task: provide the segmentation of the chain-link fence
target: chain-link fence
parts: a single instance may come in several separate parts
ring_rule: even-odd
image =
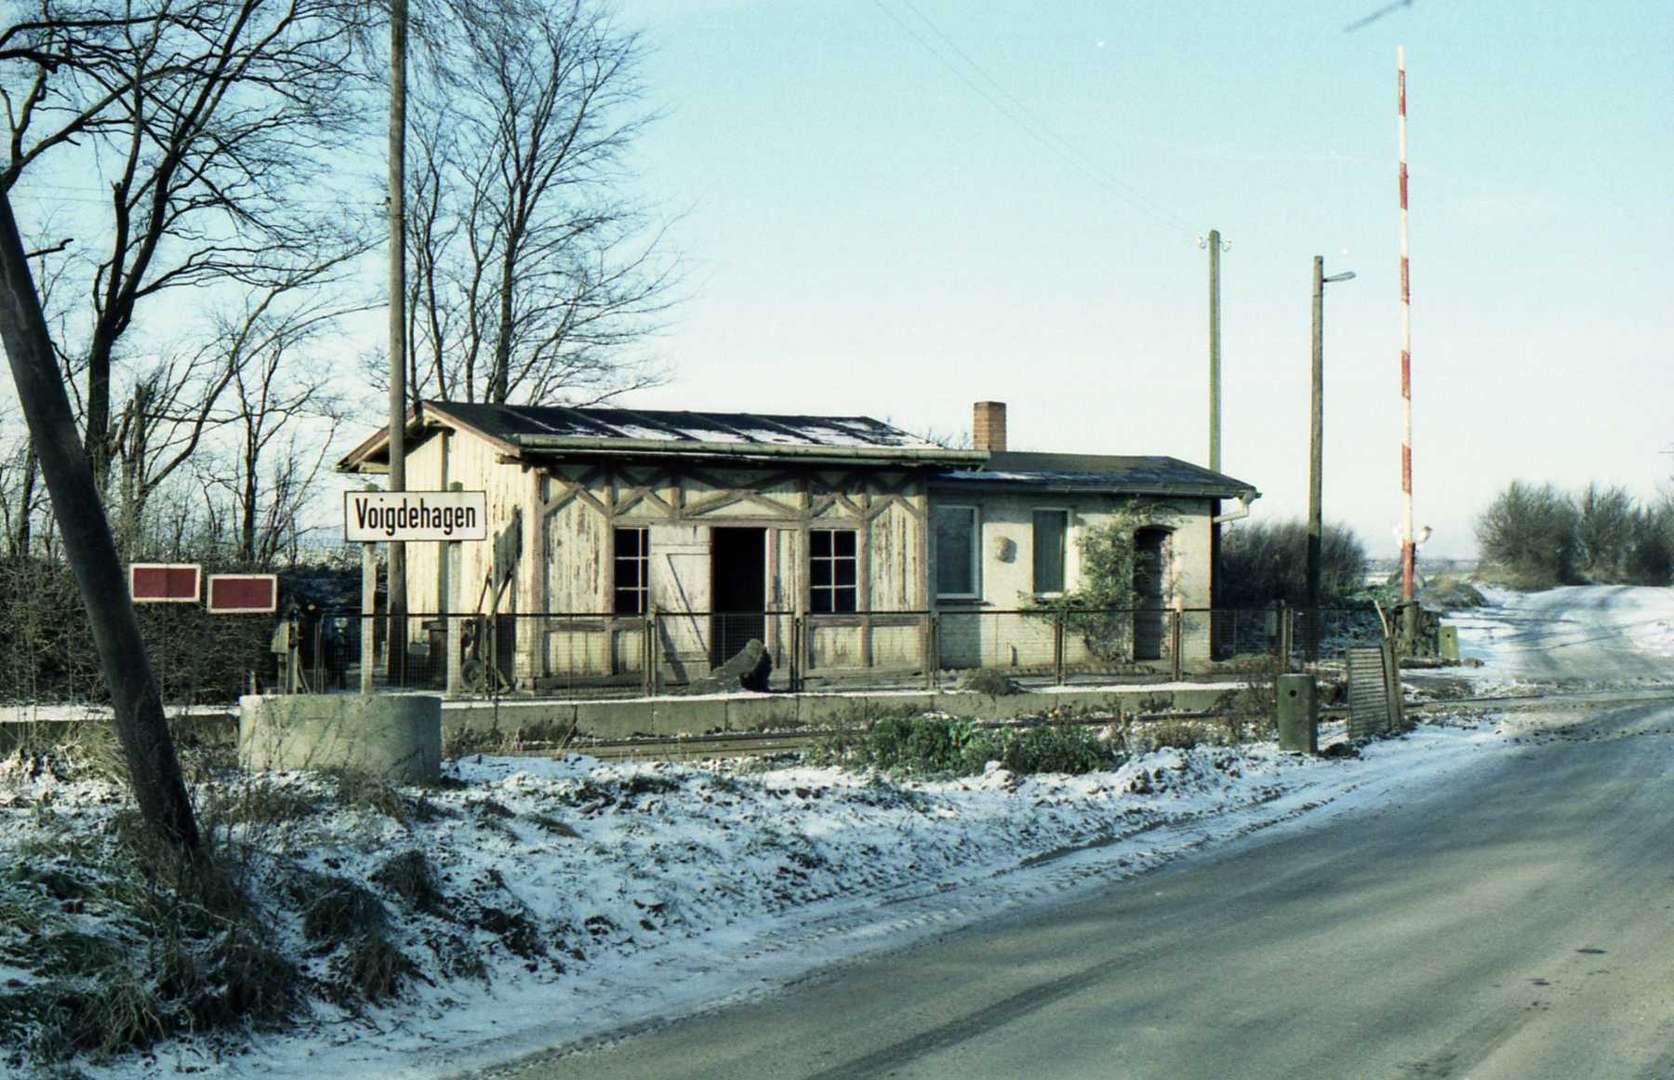
[[[190,603],[141,605],[140,625],[168,705],[230,704],[250,689],[284,692],[428,690],[464,697],[636,696],[707,689],[820,690],[956,685],[975,669],[999,670],[1026,683],[1106,681],[1150,682],[1236,672],[1257,664],[1287,666],[1305,658],[1310,631],[1306,613],[1293,609],[990,609],[825,613],[794,612],[502,613],[488,616],[411,612],[399,618],[311,606],[277,615],[216,615]],[[101,703],[104,693],[79,597],[14,592],[9,632],[0,643],[0,698],[11,703]],[[1332,609],[1320,613],[1320,656],[1380,640],[1380,620],[1373,609]]]

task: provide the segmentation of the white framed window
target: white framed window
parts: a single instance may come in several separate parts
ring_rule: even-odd
[[[613,611],[617,614],[642,614],[647,610],[649,553],[648,546],[649,529],[637,527],[619,527],[614,529],[614,584]]]
[[[854,613],[858,608],[858,578],[857,533],[851,529],[817,529],[809,531],[809,580],[810,584],[809,611],[816,614]]]
[[[978,512],[975,506],[937,506],[933,513],[936,548],[936,593],[939,598],[958,599],[974,599],[980,595],[979,558],[980,553]]]
[[[1038,595],[1062,594],[1067,588],[1067,540],[1069,529],[1069,511],[1062,509],[1037,509],[1033,511],[1032,532],[1033,592]]]

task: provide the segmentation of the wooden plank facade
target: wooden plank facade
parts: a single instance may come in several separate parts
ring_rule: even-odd
[[[1063,515],[1064,576],[1075,581],[1076,539],[1133,500],[1132,487],[1166,499],[1174,524],[1163,554],[1167,593],[1197,605],[1211,602],[1208,555],[1217,497],[1254,489],[1171,459],[1076,459],[1074,472],[1041,455],[1008,455],[1005,470],[987,468],[1002,457],[989,449],[947,451],[866,418],[781,417],[432,404],[409,422],[408,489],[486,491],[490,542],[408,545],[409,611],[422,616],[499,613],[506,672],[519,689],[582,681],[641,683],[648,656],[656,655],[660,683],[682,683],[703,675],[753,638],[761,639],[782,671],[800,642],[798,668],[811,675],[923,671],[928,666],[1027,666],[1051,648],[1051,626],[1034,617],[995,615],[1026,604],[1031,590],[1031,516],[1046,509]],[[937,594],[937,506],[970,507],[969,552],[939,554],[974,561],[972,591],[956,598]],[[340,462],[343,472],[380,473],[381,432]],[[431,649],[436,620],[412,620],[411,648]],[[932,614],[944,614],[943,641],[933,641]]]

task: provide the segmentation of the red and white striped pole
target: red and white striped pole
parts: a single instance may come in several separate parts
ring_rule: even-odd
[[[1411,331],[1410,306],[1408,224],[1407,117],[1406,82],[1403,46],[1397,45],[1397,60],[1399,171],[1400,285],[1402,433],[1401,470],[1403,503],[1402,522],[1402,599],[1409,602],[1414,598],[1415,556],[1412,471]]]

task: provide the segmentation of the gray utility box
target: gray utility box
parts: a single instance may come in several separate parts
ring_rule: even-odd
[[[1441,659],[1458,662],[1461,658],[1458,640],[1458,629],[1455,625],[1443,624],[1438,627],[1438,654]]]
[[[1277,719],[1280,750],[1318,754],[1318,715],[1316,681],[1312,675],[1300,674],[1284,674],[1277,677]]]

